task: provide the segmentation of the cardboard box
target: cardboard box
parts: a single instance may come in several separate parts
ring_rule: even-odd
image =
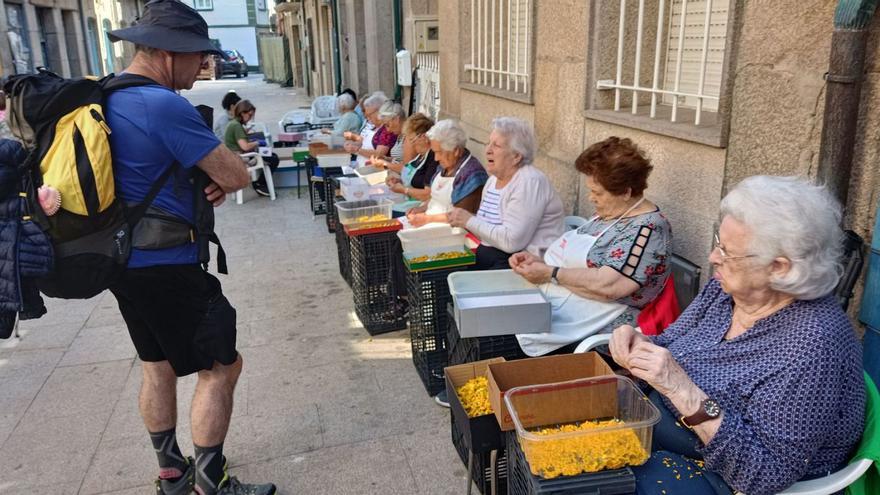
[[[583,378],[615,374],[597,352],[540,357],[499,363],[493,363],[488,366],[489,396],[494,413],[502,431],[510,431],[515,427],[503,398],[505,392],[513,387],[563,382]],[[526,424],[532,418],[519,418]]]
[[[448,367],[444,369],[445,374],[446,386],[451,413],[459,429],[463,434],[465,446],[475,453],[482,453],[503,448],[505,443],[497,421],[493,413],[473,418],[469,418],[456,392],[457,389],[473,378],[487,375],[489,365],[495,363],[502,363],[506,360],[502,357],[485,360]]]

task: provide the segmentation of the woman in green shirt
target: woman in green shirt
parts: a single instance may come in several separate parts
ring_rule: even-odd
[[[231,150],[237,153],[242,153],[257,152],[261,144],[266,145],[265,141],[259,140],[250,140],[247,132],[245,126],[248,122],[252,121],[255,115],[256,107],[248,100],[242,100],[234,106],[234,119],[230,121],[226,128],[224,135],[224,144]],[[269,196],[264,176],[261,174],[259,178],[253,183],[254,190],[260,195],[265,196]],[[278,166],[280,161],[277,155],[273,153],[271,156],[263,156],[263,160],[270,168],[273,172]]]

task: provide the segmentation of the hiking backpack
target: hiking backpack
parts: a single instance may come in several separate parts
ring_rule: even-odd
[[[52,274],[37,281],[40,291],[51,297],[74,299],[91,298],[114,284],[126,269],[132,246],[132,232],[161,240],[168,235],[163,226],[169,222],[154,222],[155,228],[140,228],[139,223],[146,217],[162,217],[152,213],[151,203],[175,171],[183,169],[177,163],[171,164],[151,186],[143,202],[126,205],[116,196],[109,136],[112,131],[104,118],[103,106],[110,91],[156,83],[144,77],[126,75],[118,77],[111,75],[99,80],[87,78],[66,79],[41,68],[38,73],[11,76],[4,87],[8,100],[8,123],[13,133],[28,150],[27,158],[20,166],[23,193],[27,198],[29,213],[53,241],[55,264]],[[199,261],[206,266],[209,258],[208,241],[220,243],[213,231],[213,208],[199,207],[208,200],[202,192],[209,180],[202,170],[194,169],[188,180],[194,181],[196,225],[183,225],[185,235],[179,243],[196,242],[199,246]],[[60,191],[60,209],[49,216],[39,204],[38,189],[45,184]],[[225,258],[220,247],[218,257],[219,272],[226,273]]]

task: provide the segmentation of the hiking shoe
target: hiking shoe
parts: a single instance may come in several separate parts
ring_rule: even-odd
[[[235,476],[229,477],[222,483],[216,495],[274,495],[276,492],[276,487],[273,483],[261,484],[245,484],[240,482]]]
[[[450,407],[448,399],[447,391],[444,389],[435,396],[434,399],[435,402],[442,407],[448,408]]]
[[[188,466],[183,475],[175,480],[157,479],[155,483],[157,495],[188,495],[192,493],[195,481],[195,472],[194,461],[192,457],[186,457]]]

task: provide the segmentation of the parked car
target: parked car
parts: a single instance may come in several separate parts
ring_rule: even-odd
[[[236,50],[223,50],[227,56],[227,60],[221,61],[221,75],[231,74],[235,74],[235,76],[239,78],[248,76],[248,68],[245,60],[241,53]]]

